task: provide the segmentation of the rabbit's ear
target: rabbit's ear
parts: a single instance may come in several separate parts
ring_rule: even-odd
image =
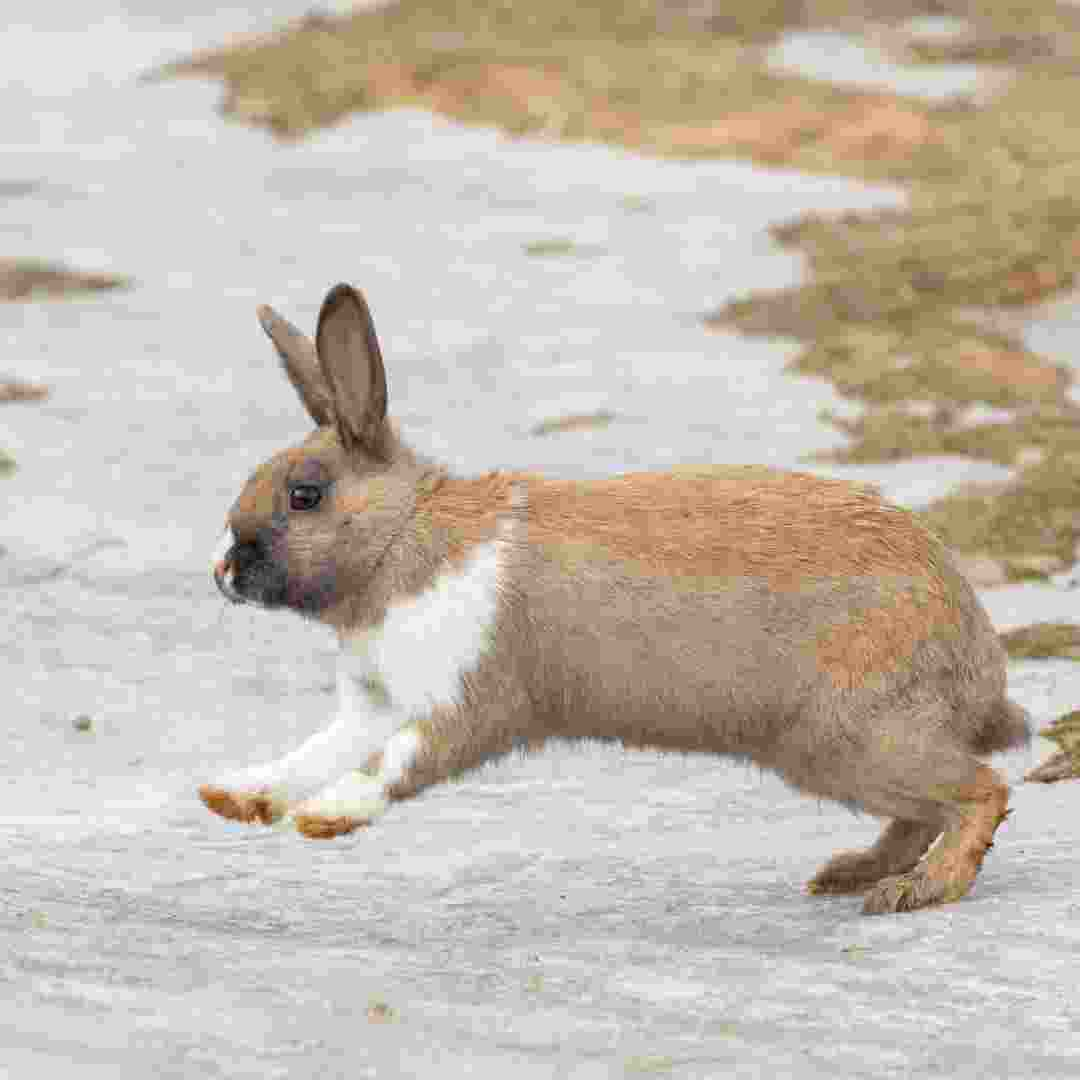
[[[309,414],[318,426],[328,426],[335,422],[333,398],[319,367],[315,349],[308,337],[268,306],[264,305],[257,308],[257,315],[263,329],[274,345],[282,362],[285,372]]]
[[[316,339],[318,362],[333,399],[333,409],[340,439],[346,451],[362,450],[377,457],[387,410],[387,387],[384,367],[372,319],[366,302],[360,293],[347,284],[339,284],[328,292],[320,310]]]

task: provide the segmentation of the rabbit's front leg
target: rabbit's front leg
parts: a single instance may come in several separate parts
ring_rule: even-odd
[[[405,723],[386,743],[381,752],[370,755],[365,766],[295,808],[292,815],[297,830],[309,838],[324,839],[348,833],[372,823],[386,811],[391,801],[409,799],[429,787],[460,775],[519,746],[540,745],[542,732],[531,728],[531,707],[526,697],[518,691],[485,701],[483,695],[468,706],[439,707],[425,716]]]
[[[292,814],[297,831],[310,838],[325,839],[350,833],[359,828],[370,825],[384,813],[388,807],[392,789],[413,766],[422,747],[421,735],[414,724],[400,730],[388,740],[381,752],[372,754],[363,768],[349,772],[334,784],[297,806]]]
[[[225,818],[251,823],[271,824],[281,819],[294,807],[316,794],[341,777],[355,762],[365,760],[372,751],[382,746],[402,720],[390,711],[370,707],[365,695],[357,695],[351,675],[340,671],[338,678],[339,709],[333,723],[280,760],[244,770],[200,787],[199,796],[209,809]]]

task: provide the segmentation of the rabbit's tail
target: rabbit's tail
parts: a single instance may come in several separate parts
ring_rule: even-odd
[[[1028,745],[1032,735],[1029,716],[1026,710],[1008,699],[1003,697],[989,710],[975,734],[972,745],[976,753],[985,754]]]

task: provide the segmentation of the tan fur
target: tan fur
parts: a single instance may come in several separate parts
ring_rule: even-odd
[[[832,858],[808,884],[807,889],[811,894],[841,894],[861,891],[890,876],[903,874],[913,870],[939,833],[938,826],[896,819],[889,824],[872,847],[865,850],[840,853]]]
[[[912,910],[934,904],[953,902],[964,896],[973,885],[997,829],[1008,815],[1008,788],[998,774],[987,766],[976,768],[974,782],[958,793],[962,807],[962,816],[958,824],[946,830],[912,871],[879,881],[868,891],[863,909],[870,914]]]
[[[855,689],[880,672],[895,671],[909,661],[916,644],[937,633],[956,629],[960,615],[941,579],[929,577],[941,557],[939,544],[908,515],[882,502],[871,490],[807,474],[774,472],[751,466],[703,469],[699,472],[629,474],[604,481],[578,482],[554,481],[530,474],[492,473],[476,478],[447,478],[417,505],[419,513],[449,537],[450,555],[457,560],[495,535],[498,521],[508,514],[513,489],[527,493],[528,540],[557,553],[564,562],[598,557],[621,561],[636,574],[690,579],[695,582],[746,577],[763,580],[776,591],[797,589],[808,581],[857,574],[917,575],[921,586],[902,590],[885,605],[823,630],[817,639],[816,660],[839,688]]]
[[[854,616],[850,621],[839,623],[822,632],[817,639],[816,657],[822,671],[828,674],[837,688],[851,690],[865,686],[869,680],[880,674],[896,672],[909,665],[917,644],[940,635],[955,632],[959,624],[959,611],[939,581],[931,581],[924,592],[912,591],[893,597],[889,604]]]
[[[207,807],[226,819],[249,823],[272,824],[280,815],[280,811],[275,811],[270,796],[264,794],[250,795],[242,794],[211,785],[203,785],[200,789],[200,796]]]
[[[229,599],[295,610],[337,629],[346,655],[382,657],[327,741],[314,739],[281,763],[257,771],[235,790],[207,784],[203,801],[223,817],[260,822],[293,806],[302,833],[327,838],[370,823],[367,796],[294,799],[300,759],[355,771],[362,761],[336,761],[343,746],[355,754],[350,717],[367,708],[407,728],[385,753],[361,743],[381,814],[387,798],[402,799],[515,748],[536,748],[552,737],[616,740],[627,746],[723,754],[751,760],[812,797],[834,799],[892,821],[869,851],[836,855],[811,882],[811,891],[833,893],[868,889],[865,911],[905,910],[955,900],[969,889],[1007,805],[1008,787],[978,756],[1017,745],[1028,736],[1026,716],[1005,694],[1005,656],[986,614],[940,542],[911,515],[864,486],[764,468],[720,466],[576,482],[508,471],[461,479],[401,445],[386,419],[386,377],[367,306],[353,289],[337,286],[321,310],[315,347],[267,308],[259,314],[318,430],[255,471],[229,515],[235,543],[213,572]],[[314,484],[317,504],[293,506],[293,495]],[[420,622],[394,622],[396,612],[418,612]],[[363,652],[373,642],[394,645],[390,652]],[[396,683],[376,684],[388,669]]]
[[[282,480],[295,468],[316,457],[325,457],[329,462],[340,463],[345,459],[332,428],[319,428],[301,444],[281,452],[253,472],[233,507],[230,518],[234,530],[245,535],[251,533],[269,517],[276,509],[280,509]]]
[[[589,544],[605,556],[639,566],[643,572],[672,577],[755,577],[778,589],[797,589],[804,581],[853,574],[923,575],[933,568],[941,552],[938,543],[907,514],[883,502],[869,489],[808,474],[777,472],[748,465],[666,473],[641,473],[588,482],[556,481],[530,474],[493,473],[474,479],[448,478],[418,506],[453,537],[455,552],[493,537],[498,519],[508,513],[510,494],[515,485],[527,491],[529,540],[540,545]]]
[[[437,530],[446,537],[448,557],[456,561],[463,559],[472,548],[493,538],[496,534],[499,521],[510,514],[512,492],[515,484],[527,483],[529,475],[494,472],[475,478],[452,478],[443,474],[417,500],[417,527],[419,531]]]

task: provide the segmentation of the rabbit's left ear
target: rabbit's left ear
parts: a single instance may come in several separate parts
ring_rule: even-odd
[[[262,305],[256,311],[262,328],[275,346],[287,376],[297,392],[302,402],[317,426],[326,426],[334,424],[334,410],[332,397],[318,364],[315,348],[307,336],[267,305]]]
[[[316,335],[316,351],[319,365],[332,399],[334,419],[342,445],[349,452],[361,451],[377,457],[387,411],[387,387],[384,367],[374,326],[367,303],[359,292],[347,284],[339,284],[328,292],[320,310]]]

